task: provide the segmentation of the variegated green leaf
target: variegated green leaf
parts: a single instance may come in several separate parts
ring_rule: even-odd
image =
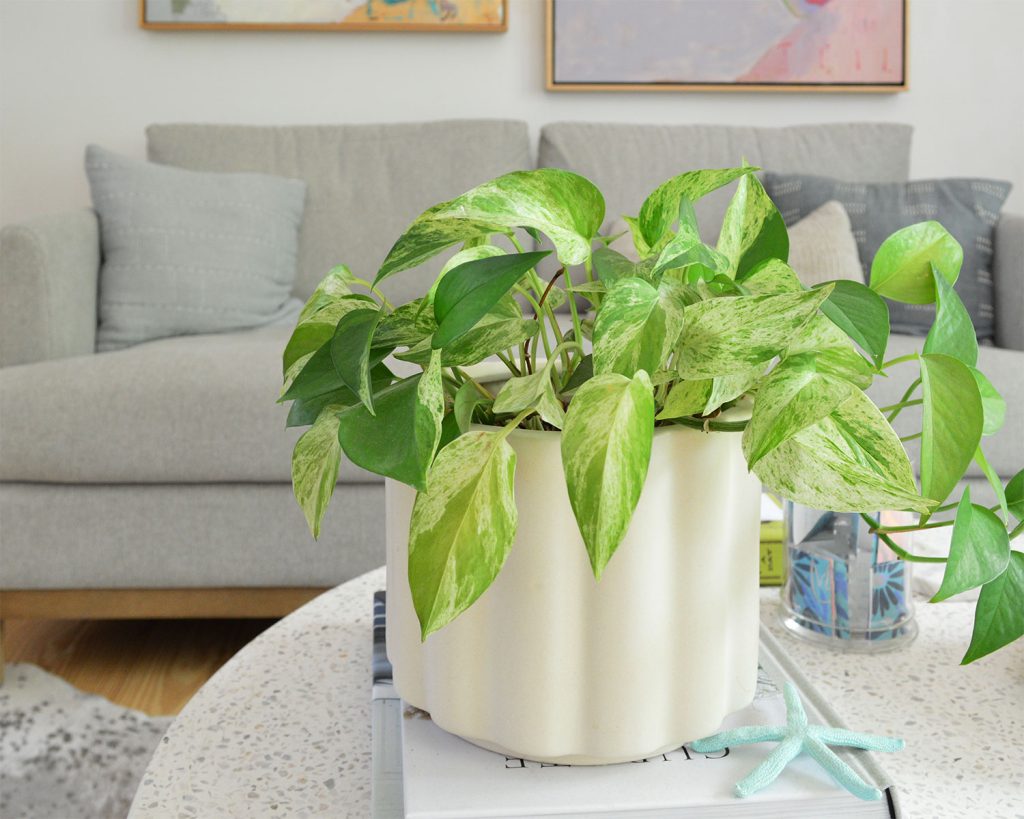
[[[702,413],[710,397],[713,383],[711,379],[701,379],[699,380],[689,380],[677,382],[670,390],[663,408],[656,418],[658,420],[679,418],[695,414]]]
[[[292,474],[293,492],[304,514],[313,537],[319,538],[321,522],[335,488],[340,462],[341,448],[338,439],[339,407],[329,406],[323,409],[310,429],[299,438],[293,451],[292,462]]]
[[[742,396],[756,386],[762,378],[767,365],[760,365],[753,369],[733,374],[715,377],[711,382],[711,391],[702,412],[703,415],[709,415],[721,406]]]
[[[622,217],[628,228],[637,254],[640,259],[647,259],[651,254],[651,249],[644,237],[642,229],[638,218],[624,216]]]
[[[455,254],[445,263],[431,287],[426,297],[428,307],[432,305],[437,288],[445,275],[453,269],[458,267],[466,262],[506,255],[507,251],[492,244],[482,243],[467,247]]]
[[[923,402],[921,452],[920,460],[922,495],[939,502],[943,502],[955,487],[969,465],[980,442],[983,430],[984,412],[978,385],[969,367],[957,359],[944,355],[933,354],[920,356]]]
[[[359,397],[344,385],[320,395],[293,399],[286,421],[286,427],[306,426],[314,423],[323,408],[330,404],[336,405],[340,408],[346,408],[360,403]],[[395,379],[394,374],[382,363],[378,363],[371,371],[372,390],[376,393],[390,385]]]
[[[1010,558],[1010,544],[1007,531],[996,515],[986,508],[971,503],[970,490],[968,486],[964,491],[958,506],[952,533],[949,555],[941,585],[931,602],[939,602],[960,593],[983,585],[995,579],[1006,569]]]
[[[542,419],[559,430],[564,426],[565,412],[561,403],[556,396],[551,378],[551,367],[555,359],[551,359],[547,364],[536,372],[525,376],[511,378],[503,385],[494,402],[493,409],[495,414],[516,414],[528,408],[534,408]]]
[[[874,404],[860,390],[856,390],[827,417],[805,428],[770,451],[755,466],[753,471],[769,489],[785,497],[813,508],[837,511],[860,512],[884,509],[905,509],[926,513],[933,506],[932,502],[919,496],[915,487],[911,465],[898,437]]]
[[[345,265],[338,265],[330,270],[320,282],[301,310],[297,322],[301,324],[325,307],[348,295],[352,295],[351,285],[355,282],[355,277],[351,270]]]
[[[748,465],[752,468],[769,452],[804,429],[828,416],[858,388],[848,382],[816,371],[814,356],[807,355],[785,360],[762,382],[755,400],[751,419],[743,434],[743,446]]]
[[[638,277],[649,279],[641,267],[620,253],[609,248],[599,248],[593,252],[593,269],[599,280],[606,288],[621,279]],[[579,285],[573,288],[579,293]]]
[[[728,271],[731,277],[742,281],[746,274],[760,263],[768,259],[788,260],[789,244],[788,234],[781,216],[758,179],[752,173],[742,177],[726,211],[716,249],[727,257],[729,264]]]
[[[667,333],[665,312],[659,306],[658,290],[648,282],[637,278],[626,278],[616,281],[607,291],[594,325],[594,371],[599,375],[615,371],[629,378],[638,370],[654,371],[659,365]]]
[[[786,261],[778,259],[767,259],[754,267],[743,280],[743,287],[752,295],[777,295],[785,293],[799,292],[805,289],[794,270],[790,267]]]
[[[653,271],[656,275],[667,270],[699,265],[715,273],[728,273],[730,269],[730,262],[727,256],[703,243],[695,228],[688,226],[681,226],[679,230],[666,244],[659,255]]]
[[[409,581],[415,610],[420,623],[422,639],[450,622],[479,598],[495,579],[506,560],[514,540],[517,524],[517,511],[514,499],[514,477],[516,454],[501,432],[470,431],[455,439],[439,453],[429,472],[426,490],[418,493],[412,512],[409,541]]]
[[[642,490],[649,462],[653,435],[654,407],[651,382],[646,372],[640,370],[632,379],[613,373],[595,376],[580,387],[570,404],[562,436],[561,452],[569,496],[590,560],[595,577],[599,579],[626,532]]]
[[[901,302],[916,304],[932,303],[935,299],[935,289],[932,267],[937,268],[950,284],[954,284],[958,277],[963,259],[963,251],[956,239],[937,221],[926,221],[900,229],[887,238],[881,245],[872,262],[869,287],[880,295]]]
[[[515,347],[538,334],[541,325],[536,321],[491,314],[487,316],[474,327],[442,350],[442,365],[447,367],[452,366],[467,366],[478,363],[495,354]],[[429,358],[431,347],[429,340],[405,352],[395,354],[397,358],[423,365]]]
[[[588,179],[565,170],[545,168],[537,170],[513,172],[476,187],[453,200],[435,206],[420,216],[392,249],[377,276],[378,281],[394,273],[417,264],[455,242],[488,232],[511,232],[516,226],[538,230],[550,238],[562,263],[567,265],[580,264],[590,257],[592,240],[598,233],[604,218],[604,200],[599,190]]]
[[[473,416],[477,407],[491,404],[492,400],[487,398],[472,382],[467,380],[457,389],[453,402],[453,414],[460,433],[468,432],[473,422]]]
[[[698,170],[684,173],[664,182],[649,195],[642,205],[638,220],[641,236],[648,247],[652,248],[664,237],[678,217],[680,200],[685,196],[691,203],[742,176],[760,170],[754,167]],[[629,219],[626,223],[633,229]]]
[[[424,297],[399,306],[392,312],[382,317],[374,333],[373,342],[375,346],[415,346],[431,336],[437,328],[432,309],[426,306]]]
[[[708,378],[748,371],[778,356],[799,334],[831,291],[827,287],[819,290],[767,296],[728,297],[709,299],[686,308],[686,325],[679,351],[679,373],[685,379]]]
[[[325,291],[317,308],[304,317],[300,317],[283,353],[283,365],[285,373],[300,358],[319,349],[333,337],[337,324],[348,313],[357,309],[378,309],[373,299],[361,294],[344,293],[337,295],[328,295]],[[314,294],[307,306],[318,296]]]

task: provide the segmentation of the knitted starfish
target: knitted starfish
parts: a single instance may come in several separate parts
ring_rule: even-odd
[[[868,784],[827,746],[835,745],[890,752],[903,750],[904,740],[850,731],[821,725],[810,725],[795,686],[787,681],[783,690],[787,711],[787,724],[783,726],[749,726],[719,733],[692,743],[692,749],[702,753],[721,751],[730,746],[772,741],[780,743],[762,763],[735,786],[735,794],[740,797],[748,797],[773,782],[792,759],[805,751],[816,761],[841,785],[862,800],[879,800],[882,795],[878,789]]]

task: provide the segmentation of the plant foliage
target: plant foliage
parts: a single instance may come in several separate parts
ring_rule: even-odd
[[[808,290],[787,265],[788,238],[783,220],[748,165],[735,168],[689,171],[662,183],[627,221],[639,262],[612,250],[599,230],[606,217],[603,196],[589,180],[567,171],[548,169],[507,174],[428,209],[397,240],[370,284],[341,265],[330,272],[307,303],[285,351],[282,400],[292,402],[288,425],[310,427],[294,447],[294,491],[315,537],[334,488],[343,452],[356,465],[413,486],[418,492],[411,519],[409,581],[424,640],[471,605],[496,578],[514,543],[517,519],[514,495],[515,451],[506,439],[514,428],[559,431],[567,490],[596,579],[609,568],[632,518],[644,485],[655,427],[678,425],[709,434],[739,434],[749,467],[768,488],[799,503],[836,511],[906,510],[919,514],[918,526],[952,525],[952,545],[938,599],[981,586],[968,663],[1024,635],[1024,551],[1012,548],[1024,528],[1024,471],[1004,486],[985,460],[981,439],[1000,429],[1007,405],[980,370],[974,329],[954,288],[963,254],[955,239],[937,222],[924,222],[893,233],[873,260],[869,285],[837,280]],[[937,317],[920,353],[886,361],[890,317],[884,298],[915,304],[935,303]],[[375,284],[447,251],[451,256],[422,298],[394,307],[378,291]],[[693,204],[731,182],[736,185],[715,247],[701,240]],[[884,414],[863,391],[895,366],[916,367],[919,374],[903,399]],[[889,423],[907,406],[922,404],[920,489],[905,448]],[[943,506],[973,460],[987,474],[1000,502],[990,509],[971,503],[969,494]],[[503,362],[510,374],[498,390],[464,369],[487,359]],[[526,251],[521,239],[535,246],[544,236],[558,264],[543,278],[538,265],[551,251]],[[398,378],[388,357],[418,365],[423,372]],[[956,512],[950,521],[927,523],[935,511]],[[879,534],[907,560],[916,557],[901,550],[879,526]]]

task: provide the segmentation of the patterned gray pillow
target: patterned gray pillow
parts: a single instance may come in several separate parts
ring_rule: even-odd
[[[848,213],[867,282],[872,259],[886,237],[898,229],[921,221],[937,220],[963,245],[964,257],[962,269],[955,287],[972,319],[979,341],[992,340],[995,331],[991,267],[994,229],[1012,185],[1007,182],[984,179],[923,180],[900,183],[852,183],[819,176],[766,173],[764,180],[766,190],[781,212],[787,225],[795,223],[829,200],[838,200]],[[915,335],[927,334],[934,315],[934,306],[889,302],[893,332]]]
[[[302,303],[290,298],[295,278],[299,230],[303,216],[306,182],[252,173],[199,173],[125,158],[95,146],[86,148],[86,170],[101,228],[103,259],[100,280],[97,350],[108,351],[167,336],[230,331],[271,323],[297,314]]]

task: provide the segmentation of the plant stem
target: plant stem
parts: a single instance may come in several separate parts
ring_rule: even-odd
[[[452,372],[459,376],[465,382],[471,383],[478,392],[484,397],[490,400],[494,400],[494,395],[492,394],[484,387],[458,367],[451,367]]]
[[[911,353],[890,360],[883,363],[882,368],[883,370],[891,366],[918,359],[918,353]]]
[[[504,438],[506,437],[530,415],[537,411],[533,408],[527,408],[522,411],[510,422],[504,426],[499,434]]]
[[[1024,532],[1024,521],[1021,521],[1009,534],[1009,540],[1014,540]]]
[[[539,301],[535,302],[531,299],[530,300],[535,312],[534,318],[540,321],[542,330],[541,334],[546,356],[550,359],[551,355],[551,348],[547,337],[545,321],[540,317],[544,309],[547,298],[559,276],[565,273],[565,267],[562,266],[549,282],[540,297]],[[557,322],[554,317],[553,313],[548,307],[545,317],[550,312],[552,322],[557,328]],[[529,352],[529,345],[530,339],[527,339],[525,343],[526,352]]]
[[[909,399],[913,393],[922,382],[919,377],[912,382],[903,395],[900,400],[901,404]],[[895,410],[887,417],[887,421],[891,423],[899,413],[901,411],[902,407]]]
[[[506,366],[514,376],[521,376],[521,371],[511,358],[502,352],[498,352],[496,355]]]
[[[884,532],[878,532],[879,537],[883,540],[896,555],[902,559],[913,562],[938,563],[943,563],[947,562],[948,558],[915,555],[908,552],[893,541],[891,537]],[[860,517],[864,520],[875,530],[880,526],[879,522],[875,520],[865,513],[860,513]]]
[[[742,432],[746,427],[748,423],[746,420],[733,422],[723,421],[717,421],[709,419],[701,419],[689,417],[672,419],[673,422],[682,426],[707,431],[736,432]]]
[[[879,410],[884,413],[894,410],[901,410],[907,407],[919,405],[923,404],[923,399],[916,399],[908,401],[902,401],[896,404],[880,407]]]
[[[906,442],[918,439],[922,437],[923,433],[919,432],[914,434],[899,438],[900,442]]]
[[[913,525],[890,527],[879,527],[870,529],[872,533],[900,533],[947,527],[954,525],[954,521],[944,521],[928,523],[921,525]]]
[[[394,310],[394,306],[392,304],[381,291],[370,282],[361,278],[352,278],[353,283],[361,285],[367,288],[370,292],[378,297],[386,308],[390,310]]]

